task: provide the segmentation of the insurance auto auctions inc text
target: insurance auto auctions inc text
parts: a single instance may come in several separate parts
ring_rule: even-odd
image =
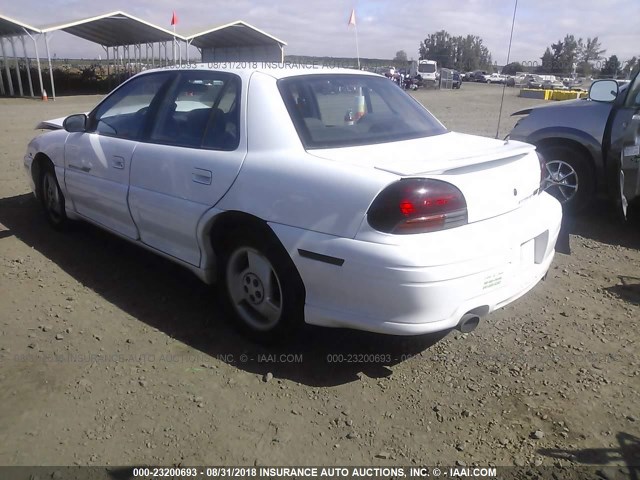
[[[243,472],[251,474],[244,477],[271,478],[352,478],[356,477],[369,479],[406,477],[411,478],[422,478],[426,477],[435,478],[441,477],[450,478],[496,477],[498,469],[489,467],[358,467],[256,467],[254,472]],[[215,472],[208,469],[213,476],[228,477],[227,472]]]

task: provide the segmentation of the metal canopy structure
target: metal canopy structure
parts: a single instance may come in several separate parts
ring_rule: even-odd
[[[110,76],[111,61],[116,72],[134,73],[148,66],[156,67],[156,58],[159,66],[169,64],[168,42],[172,42],[173,62],[182,61],[181,43],[185,44],[185,59],[189,61],[189,45],[199,49],[204,62],[206,53],[228,60],[254,60],[283,61],[285,42],[243,21],[234,22],[186,37],[133,16],[120,10],[93,17],[37,28],[0,15],[0,52],[4,61],[4,68],[8,82],[8,95],[15,95],[5,43],[8,42],[12,49],[14,66],[19,88],[19,95],[24,95],[15,43],[18,38],[22,43],[31,96],[34,96],[28,55],[24,37],[30,37],[34,45],[39,75],[41,96],[45,96],[38,50],[38,39],[44,36],[52,93],[55,100],[55,89],[49,44],[49,40],[56,31],[61,31],[102,46],[106,53],[107,67],[107,76]],[[0,75],[0,94],[7,94],[1,73]]]
[[[41,69],[38,52],[37,39],[33,36],[42,33],[39,29],[0,14],[0,48],[3,58],[5,71],[7,79],[9,95],[14,95],[15,91],[7,57],[7,49],[5,49],[5,38],[11,47],[13,55],[15,71],[20,95],[24,95],[22,80],[15,43],[18,38],[22,46],[24,58],[27,69],[27,75],[30,93],[32,97],[34,96],[33,85],[31,74],[30,63],[25,41],[25,36],[27,36],[33,41],[35,50],[40,84],[40,90],[43,91],[43,86]],[[6,91],[2,75],[0,72],[0,94],[5,95]]]
[[[39,29],[2,15],[0,13],[0,37],[20,36],[25,34],[25,30],[33,34],[42,33]]]
[[[240,49],[250,47],[276,47],[279,51],[279,60],[281,63],[284,59],[284,53],[283,48],[287,43],[245,22],[239,20],[228,24],[185,37],[188,45],[192,45],[198,48],[203,56],[202,60],[206,62],[205,53],[206,50],[224,49]]]
[[[286,46],[287,43],[243,21],[236,21],[225,25],[211,29],[186,37],[190,44],[199,48],[249,46],[256,46],[275,43],[281,46]]]
[[[182,58],[180,48],[176,45],[179,39],[186,43],[185,39],[179,35],[166,29],[157,26],[121,11],[116,11],[93,17],[86,18],[41,28],[45,38],[48,58],[49,54],[48,34],[61,31],[100,45],[106,51],[107,67],[107,75],[110,76],[110,57],[115,63],[114,67],[116,71],[120,70],[134,73],[141,70],[143,65],[150,64],[155,67],[156,51],[160,65],[162,61],[162,51],[164,47],[164,65],[169,63],[167,43],[172,42],[173,60],[175,64],[177,50],[178,58]],[[141,51],[144,45],[146,54]],[[55,99],[55,88],[53,92]]]
[[[121,11],[116,11],[110,13],[57,25],[41,28],[42,32],[46,33],[60,30],[70,34],[100,45],[106,48],[111,47],[157,43],[174,40],[174,37],[181,38],[181,37],[166,29],[159,27]]]

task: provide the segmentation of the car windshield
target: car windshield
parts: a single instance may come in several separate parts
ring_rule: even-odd
[[[433,64],[420,64],[419,67],[419,72],[424,73],[434,73],[436,70],[436,66]]]
[[[374,76],[337,74],[335,75],[310,75],[285,78],[278,82],[279,88],[291,117],[305,148],[328,148],[372,144],[397,141],[430,136],[446,133],[447,129],[421,105],[394,83],[385,78]]]

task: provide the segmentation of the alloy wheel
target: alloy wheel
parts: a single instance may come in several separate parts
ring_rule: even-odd
[[[579,181],[578,176],[574,168],[567,162],[560,160],[552,160],[545,163],[546,173],[543,183],[542,188],[553,196],[562,203],[570,202],[573,199],[578,191],[579,185]]]
[[[227,264],[226,275],[226,281],[233,308],[244,322],[252,328],[261,331],[267,331],[273,329],[281,321],[283,309],[283,298],[281,282],[274,268],[268,259],[259,251],[250,247],[240,247],[232,253]]]

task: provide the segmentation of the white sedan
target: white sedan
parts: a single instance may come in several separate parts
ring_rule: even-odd
[[[541,162],[532,145],[450,132],[419,103],[383,77],[361,71],[310,68],[212,69],[203,64],[195,68],[143,72],[121,85],[89,113],[45,123],[52,130],[31,140],[23,163],[50,225],[59,230],[71,220],[85,220],[183,265],[209,284],[217,280],[230,314],[247,333],[261,341],[285,338],[303,323],[403,335],[423,334],[455,328],[470,332],[484,315],[513,301],[533,288],[550,267],[561,222],[561,204],[540,189]]]

